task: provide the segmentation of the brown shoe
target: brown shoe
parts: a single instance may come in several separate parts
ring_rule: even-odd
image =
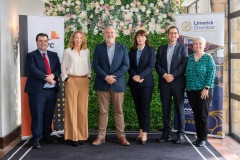
[[[129,146],[130,144],[125,137],[120,137],[118,140],[119,143],[124,146]]]
[[[105,143],[105,138],[101,138],[97,137],[92,143],[92,145],[97,146],[103,143]]]

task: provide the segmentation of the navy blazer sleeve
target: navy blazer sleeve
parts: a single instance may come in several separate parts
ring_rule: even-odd
[[[96,45],[94,52],[93,61],[93,66],[94,70],[98,76],[99,78],[100,76],[100,78],[105,80],[106,76],[108,75],[103,69],[100,64],[100,61],[99,61],[101,54],[100,55],[101,51],[101,47],[102,49],[101,45]],[[107,58],[105,63],[108,63],[108,59]]]
[[[32,77],[32,78],[40,80],[45,81],[44,79],[46,78],[46,73],[38,67],[36,66],[39,66],[35,63],[37,63],[36,57],[35,59],[36,55],[33,54],[39,54],[35,52],[30,52],[32,53],[28,53],[26,56],[26,66],[28,73],[28,77]]]
[[[164,74],[168,72],[166,71],[168,70],[164,69],[164,67],[163,66],[168,64],[163,64],[163,60],[161,59],[163,59],[165,55],[163,54],[166,50],[167,52],[167,45],[162,46],[158,47],[156,58],[155,69],[156,67],[156,71],[158,74],[160,79],[161,76],[162,78]],[[166,61],[165,63],[167,63]]]
[[[188,56],[188,50],[186,46],[180,46],[178,50],[178,54],[182,55],[181,56],[181,61],[179,65],[173,72],[173,74],[172,72],[174,78],[176,78],[183,75],[185,72],[187,64]]]

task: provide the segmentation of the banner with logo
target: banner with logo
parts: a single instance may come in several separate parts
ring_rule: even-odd
[[[205,37],[207,44],[204,52],[211,54],[214,59],[216,66],[216,74],[214,82],[214,92],[213,99],[210,106],[209,119],[209,134],[219,137],[223,137],[224,136],[222,123],[223,119],[223,72],[224,50],[224,13],[213,13],[209,14],[196,14],[180,15],[176,15],[176,26],[178,27],[180,35],[178,42],[186,46],[188,46],[188,50],[189,54],[194,53],[193,46],[193,39],[197,37]],[[185,128],[186,132],[195,132],[195,127],[194,116],[190,105],[187,98],[186,93],[185,94],[184,107],[185,113]],[[175,117],[175,124],[177,123]]]
[[[44,33],[48,34],[49,39],[49,43],[48,50],[52,51],[57,52],[61,62],[62,55],[64,51],[64,17],[46,16],[35,16],[19,15],[19,24],[20,46],[20,57],[21,91],[21,104],[22,110],[21,108],[22,124],[22,135],[23,137],[27,136],[31,136],[31,118],[29,109],[28,96],[24,91],[26,80],[27,79],[26,74],[25,66],[26,62],[26,54],[37,49],[36,40],[36,35],[39,33]],[[56,106],[56,109],[54,117],[54,129],[58,131],[58,123],[63,123],[63,119],[58,120],[58,116],[62,115],[63,111],[62,100],[62,93],[60,93]]]

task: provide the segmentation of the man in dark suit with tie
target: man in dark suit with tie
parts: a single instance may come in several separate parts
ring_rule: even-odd
[[[172,97],[174,103],[177,119],[177,138],[174,142],[177,144],[183,143],[185,141],[184,136],[185,132],[185,128],[184,101],[185,77],[185,71],[187,63],[188,54],[187,47],[181,45],[176,41],[179,37],[179,32],[177,27],[173,26],[168,29],[167,34],[168,40],[169,38],[169,43],[165,45],[158,47],[155,67],[159,77],[159,81],[160,97],[162,102],[163,122],[163,134],[159,142],[161,143],[171,139],[171,134],[172,130],[171,125],[171,103]]]
[[[124,92],[126,89],[126,85],[125,74],[129,67],[129,59],[128,54],[127,47],[115,41],[116,35],[115,28],[109,26],[104,29],[104,34],[105,42],[98,45],[96,45],[94,53],[93,62],[93,67],[96,73],[96,77],[94,85],[94,89],[98,90],[99,114],[99,120],[98,135],[96,139],[91,144],[96,146],[101,144],[105,142],[105,138],[107,125],[108,121],[108,115],[110,100],[112,99],[114,111],[114,116],[118,141],[122,145],[126,146],[130,145],[125,136],[124,131],[125,126],[124,123],[124,116],[122,107],[124,99]]]
[[[52,132],[52,128],[51,128],[54,111],[56,103],[57,95],[59,89],[58,78],[61,71],[60,66],[60,62],[57,53],[47,50],[48,44],[48,35],[44,33],[39,33],[36,37],[37,50],[31,52],[26,55],[26,67],[28,75],[27,80],[25,87],[25,90],[28,94],[30,110],[32,120],[31,125],[32,136],[33,144],[33,149],[40,149],[41,147],[40,142],[41,137],[44,142],[57,143],[57,141],[49,136]]]

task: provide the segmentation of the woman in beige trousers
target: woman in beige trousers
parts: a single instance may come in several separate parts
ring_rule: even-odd
[[[86,36],[83,32],[79,31],[75,31],[71,36],[67,49],[65,49],[64,54],[62,60],[61,68],[62,76],[62,80],[65,81],[65,98],[64,133],[64,140],[71,140],[73,146],[77,146],[84,143],[81,142],[87,140],[88,136],[88,100],[89,88],[91,72],[90,57],[90,52],[87,48],[86,41]]]

